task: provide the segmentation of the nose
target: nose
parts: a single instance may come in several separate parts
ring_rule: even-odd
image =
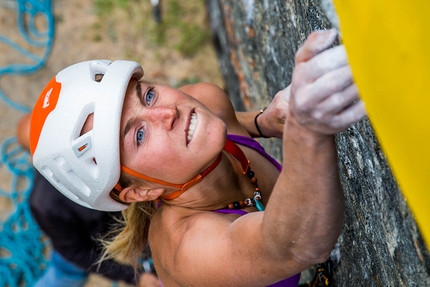
[[[152,107],[147,109],[146,111],[146,115],[147,119],[151,121],[153,124],[157,125],[161,125],[165,127],[165,128],[169,130],[173,128],[173,124],[175,120],[178,116],[178,111],[176,106],[172,107]]]

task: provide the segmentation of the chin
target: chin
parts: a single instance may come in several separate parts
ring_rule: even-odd
[[[213,130],[217,131],[217,136],[213,136],[209,135],[209,137],[213,140],[212,145],[213,143],[213,147],[217,147],[217,150],[221,151],[224,147],[227,135],[227,127],[225,123],[220,118],[219,121],[219,127]]]

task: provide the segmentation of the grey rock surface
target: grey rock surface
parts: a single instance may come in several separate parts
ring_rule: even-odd
[[[339,239],[341,256],[341,260],[335,271],[334,286],[430,286],[430,257],[417,226],[376,138],[369,120],[366,118],[335,137],[338,148],[339,167],[346,200],[346,217],[343,231]],[[326,29],[339,26],[336,12],[330,0],[269,0],[258,1],[250,0],[207,0],[208,8],[222,74],[226,81],[226,90],[238,110],[257,110],[267,105],[275,94],[290,83],[296,50],[313,30]],[[281,160],[280,142],[275,140],[262,140],[267,151]]]

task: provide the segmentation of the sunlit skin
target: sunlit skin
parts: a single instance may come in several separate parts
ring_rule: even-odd
[[[207,83],[201,83],[193,85],[187,85],[177,89],[165,85],[150,83],[139,83],[133,78],[129,85],[125,96],[120,137],[121,145],[121,164],[142,174],[173,183],[184,183],[204,170],[211,164],[222,149],[224,144],[226,131],[230,133],[248,135],[248,132],[236,118],[233,106],[224,91],[215,85]],[[232,166],[241,174],[240,164],[231,157],[224,155],[223,159],[219,166],[205,180],[210,184],[199,184],[189,190],[183,195],[175,200],[174,205],[178,204],[204,210],[211,210],[225,206],[227,203],[251,196],[253,188],[249,181],[236,175],[227,177],[225,170],[231,170]],[[177,189],[156,184],[143,182],[144,185],[125,187],[120,196],[125,201],[130,202],[155,199],[162,195],[166,195]],[[243,147],[249,160],[260,163],[254,166],[253,170],[259,173],[270,171],[259,183],[265,195],[262,202],[266,205],[269,194],[278,175],[278,171],[270,163],[263,161],[261,155],[252,150]],[[186,137],[190,111],[194,110],[198,116],[198,123],[191,141],[187,142]],[[81,133],[85,133],[92,129],[93,114],[89,114]],[[248,193],[236,192],[228,185],[234,181],[233,187],[241,184]],[[165,170],[171,170],[177,174],[177,180],[167,176]],[[150,104],[140,102],[144,95],[148,99],[154,99]],[[143,195],[138,196],[129,190],[143,190]],[[206,193],[213,200],[209,201],[202,194]],[[183,163],[183,168],[177,168],[177,163]],[[152,88],[151,95],[148,95],[148,88]],[[171,108],[173,103],[179,104],[175,108]],[[221,171],[223,180],[219,181]],[[250,113],[252,119],[255,113]],[[145,135],[142,140],[142,130]],[[249,209],[254,212],[254,207]],[[126,108],[130,113],[125,112]]]
[[[267,178],[274,173],[267,168],[267,162],[245,148],[241,147],[252,162],[251,166],[256,172],[266,208],[265,212],[252,212],[245,216],[221,215],[211,212],[199,212],[196,208],[201,202],[190,202],[189,208],[183,208],[189,199],[195,199],[188,191],[175,200],[176,206],[164,205],[153,217],[150,228],[149,241],[158,273],[164,286],[266,286],[276,281],[293,275],[327,258],[339,234],[343,218],[343,196],[336,169],[336,151],[332,134],[344,129],[364,115],[364,109],[350,80],[350,72],[343,67],[347,64],[343,51],[339,49],[325,51],[333,42],[336,36],[331,30],[312,35],[296,56],[296,68],[291,87],[280,92],[279,96],[290,102],[281,121],[285,120],[285,124],[279,135],[283,135],[283,169],[277,180]],[[207,180],[198,186],[196,192],[212,209],[220,202],[233,194],[237,195],[251,188],[242,183],[236,185],[229,180],[228,190],[219,186],[225,179],[216,169],[214,173],[217,177],[216,181]],[[230,123],[226,121],[229,133],[240,133],[240,128],[232,131]],[[202,193],[212,185],[217,185],[212,193]],[[270,135],[264,123],[266,118],[262,118],[263,131]],[[334,104],[329,106],[324,105],[328,101]],[[274,185],[273,190],[265,187]],[[226,170],[227,177],[232,174]],[[358,101],[351,106],[351,101]]]
[[[175,199],[163,203],[152,218],[149,230],[149,241],[155,266],[164,286],[265,286],[298,273],[327,258],[338,238],[343,223],[344,201],[337,171],[336,149],[333,135],[363,117],[365,112],[351,78],[343,48],[330,49],[338,35],[332,30],[312,34],[296,55],[296,65],[291,86],[280,92],[259,119],[264,135],[282,137],[283,169],[280,173],[256,151],[240,146],[250,161],[263,196],[264,212],[259,212],[253,207],[244,208],[250,213],[244,216],[216,213],[212,210],[224,207],[228,203],[252,196],[254,186],[242,172],[240,163],[224,151],[219,166],[199,183]],[[122,164],[145,175],[175,183],[184,183],[209,166],[223,148],[226,133],[250,136],[248,126],[240,124],[225,93],[212,85],[202,85],[178,89],[151,83],[139,83],[133,78],[128,87],[123,107],[120,135]],[[133,183],[123,188],[123,200],[129,202],[153,200],[170,192],[168,188]],[[187,141],[187,131],[193,110],[197,115],[197,125],[191,141]],[[283,105],[281,98],[289,103]]]
[[[224,122],[229,123],[228,128],[231,133],[247,135],[242,126],[246,121],[251,123],[249,132],[256,134],[255,126],[253,124],[253,119],[256,112],[250,112],[240,113],[244,119],[239,125],[234,116],[234,112],[230,102],[222,89],[208,83],[198,83],[200,84],[187,85],[182,87],[177,90],[161,85],[150,84],[151,87],[161,86],[164,93],[169,96],[172,93],[181,94],[181,97],[185,98],[195,105],[201,108],[203,113],[213,120],[219,121],[221,116]],[[17,130],[17,136],[19,143],[28,149],[29,147],[29,139],[28,137],[31,114],[27,114],[20,121]],[[160,286],[157,278],[151,274],[143,273],[140,278],[139,282],[139,286]],[[267,178],[267,182],[273,181],[277,176],[277,170],[263,161],[256,165],[254,169],[260,174],[265,170],[272,170],[273,179]],[[238,199],[242,199],[245,195],[232,195],[231,189],[227,189],[229,195],[223,194],[216,196],[211,192],[211,196],[215,201],[222,202],[219,200],[230,201]],[[84,134],[92,129],[94,114],[90,114],[87,119],[80,133]],[[265,200],[267,199],[272,186],[268,186],[265,180],[261,180],[260,184],[264,189]],[[130,84],[129,91],[126,96],[134,97],[133,92],[136,92],[137,83],[133,79]],[[193,204],[199,204],[202,209],[212,209],[224,206],[225,202],[218,206],[211,207],[203,205],[194,199]],[[225,128],[228,126],[223,124],[225,126],[217,130],[217,132],[225,133]],[[209,110],[205,107],[209,107],[219,115],[215,116],[212,112],[207,113]],[[254,161],[256,154],[251,153],[247,156]],[[213,183],[208,186],[215,189],[216,185]],[[268,127],[264,127],[266,132],[270,134]],[[249,208],[248,211],[255,211],[254,208]],[[247,189],[252,191],[252,185]],[[167,119],[170,117],[162,117],[162,119]],[[187,200],[193,201],[188,196]],[[244,184],[250,184],[246,180]],[[189,194],[194,192],[190,189]],[[140,108],[138,103],[136,109]],[[279,109],[279,104],[275,106]],[[204,152],[208,149],[204,147]],[[228,162],[226,158],[223,161]],[[257,161],[261,161],[260,157]],[[270,128],[274,127],[271,124]]]
[[[226,127],[225,123],[211,112],[200,102],[183,92],[165,85],[142,82],[132,79],[129,84],[124,101],[122,113],[120,134],[121,150],[121,163],[131,169],[152,177],[174,183],[184,183],[208,167],[215,159],[223,147],[225,141]],[[197,115],[197,125],[191,141],[186,140],[192,112]]]

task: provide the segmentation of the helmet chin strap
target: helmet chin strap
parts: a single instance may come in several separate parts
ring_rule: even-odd
[[[200,173],[192,179],[182,184],[176,184],[153,178],[137,172],[121,164],[121,170],[126,173],[137,178],[147,181],[167,186],[178,188],[178,190],[172,193],[162,197],[163,199],[167,200],[171,200],[176,198],[184,192],[193,186],[198,183],[212,171],[217,167],[220,162],[222,157],[222,152],[217,157],[217,158],[204,172]],[[123,188],[118,183],[114,188],[121,192]]]
[[[167,186],[178,188],[178,190],[172,193],[161,197],[166,200],[171,200],[176,198],[193,186],[198,183],[218,166],[221,160],[222,156],[222,151],[218,156],[216,160],[203,172],[199,174],[192,179],[185,183],[181,184],[177,184],[171,183],[150,177],[137,172],[125,166],[121,165],[121,170],[126,173],[130,175],[141,179],[147,181]],[[250,161],[246,157],[242,150],[233,142],[227,139],[223,150],[231,154],[241,163],[242,169],[244,175],[250,168]],[[118,182],[115,187],[120,193],[123,189]]]

